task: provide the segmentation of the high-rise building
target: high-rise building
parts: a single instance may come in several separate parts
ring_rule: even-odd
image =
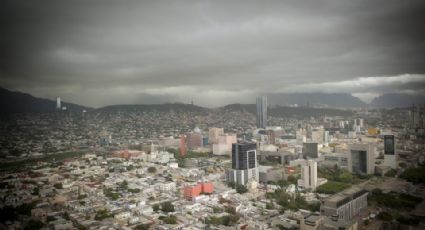
[[[265,96],[261,96],[256,99],[257,120],[257,128],[260,128],[265,129],[267,125],[267,97]]]
[[[186,140],[186,136],[182,134],[181,136],[180,134],[179,146],[179,150],[180,156],[185,156],[187,152]]]
[[[317,162],[313,161],[314,160],[309,160],[306,165],[302,166],[301,171],[301,179],[298,180],[298,186],[307,189],[315,190],[318,184],[317,181]]]
[[[236,134],[223,134],[218,136],[218,140],[217,144],[213,144],[212,148],[213,150],[213,154],[216,155],[226,155],[230,156],[232,151],[232,144],[237,143],[237,138]]]
[[[324,131],[323,142],[326,144],[330,143],[329,142],[329,131]]]
[[[62,106],[61,105],[61,99],[62,98],[58,97],[56,99],[56,110],[61,110]]]
[[[392,169],[396,169],[397,165],[396,160],[396,151],[395,140],[394,135],[384,135],[384,165],[391,167]]]
[[[209,129],[209,144],[217,144],[219,140],[219,136],[224,134],[224,130],[223,128],[219,128],[213,127]]]
[[[232,182],[243,185],[247,184],[249,180],[253,180],[257,182],[259,181],[259,173],[257,160],[256,143],[251,143],[246,142],[244,143],[236,143],[232,145],[232,168],[227,171],[226,177],[228,182]]]
[[[360,174],[374,174],[374,167],[375,169],[374,161],[375,149],[373,145],[373,144],[368,143],[366,144],[353,144],[349,146],[349,151],[351,159],[351,165],[352,163],[351,170],[352,172]]]
[[[312,142],[316,142],[321,144],[323,143],[324,135],[324,130],[322,129],[313,129],[311,133],[311,138]]]
[[[193,149],[202,148],[203,146],[203,137],[201,133],[196,132],[192,132],[187,135],[187,145],[188,149]]]

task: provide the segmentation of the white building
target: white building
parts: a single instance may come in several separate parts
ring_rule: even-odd
[[[314,160],[309,160],[306,165],[302,166],[301,171],[301,179],[298,180],[298,186],[307,189],[315,190],[318,185],[317,174],[317,162],[313,161]]]

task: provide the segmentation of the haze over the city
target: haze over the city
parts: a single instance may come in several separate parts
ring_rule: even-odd
[[[180,102],[189,103],[193,98],[195,103],[204,106],[217,106],[235,102],[251,103],[258,94],[304,92],[349,93],[367,102],[382,94],[393,93],[424,94],[425,84],[425,13],[425,2],[421,1],[332,1],[180,1],[176,2],[164,1],[2,1],[0,12],[2,34],[0,38],[0,85],[8,89],[26,92],[39,97],[52,98],[59,96],[67,101],[88,106],[97,107],[113,104]]]

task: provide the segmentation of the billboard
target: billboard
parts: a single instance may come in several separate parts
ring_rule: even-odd
[[[384,154],[387,155],[394,155],[395,153],[395,145],[394,136],[392,135],[384,135]]]

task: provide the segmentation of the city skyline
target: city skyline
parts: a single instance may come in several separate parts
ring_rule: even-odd
[[[27,2],[21,1],[6,1],[0,10],[3,33],[1,39],[0,85],[8,89],[26,92],[38,97],[53,98],[59,96],[67,101],[93,107],[99,107],[112,104],[144,104],[168,102],[189,102],[193,97],[196,104],[211,107],[225,104],[230,98],[241,103],[252,101],[258,95],[269,93],[320,92],[350,93],[367,102],[379,95],[386,93],[424,94],[425,82],[424,31],[423,27],[425,2],[421,1],[325,1],[312,3],[305,1],[271,1],[267,4],[246,1],[229,3],[203,1],[199,2],[185,1],[177,3],[151,2],[109,2],[83,1],[72,4],[62,4],[56,1]]]

